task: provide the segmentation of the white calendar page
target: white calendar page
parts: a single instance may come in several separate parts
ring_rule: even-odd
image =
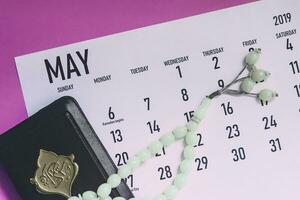
[[[273,102],[263,106],[253,98],[224,96],[217,98],[212,104],[198,131],[199,144],[196,148],[197,155],[186,185],[177,195],[177,200],[194,199],[218,200],[222,199],[241,200],[266,199],[279,200],[286,199],[293,200],[300,199],[300,136],[299,132],[300,112],[300,71],[299,67],[300,41],[298,32],[300,15],[300,4],[298,0],[272,1],[257,2],[130,31],[17,57],[16,62],[28,114],[31,115],[58,98],[66,95],[73,96],[79,103],[97,134],[118,166],[123,165],[129,158],[165,133],[172,130],[175,126],[184,124],[190,117],[191,112],[205,96],[218,89],[230,81],[241,70],[244,56],[253,48],[262,48],[262,54],[258,66],[272,73],[268,81],[257,85],[255,91],[265,88],[275,89],[280,96]],[[160,155],[150,160],[126,180],[136,197],[153,196],[161,192],[173,180],[180,162],[180,155],[183,145],[180,141],[167,149]]]

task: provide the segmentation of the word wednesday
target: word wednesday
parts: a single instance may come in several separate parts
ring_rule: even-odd
[[[187,56],[183,56],[181,57],[177,57],[179,58],[172,59],[165,61],[164,62],[165,66],[171,65],[184,62],[189,61],[189,57]]]
[[[84,49],[84,56],[82,56],[80,52],[76,50],[76,55],[73,55],[69,53],[68,53],[64,59],[63,59],[59,56],[56,57],[56,61],[55,65],[52,65],[51,65],[49,60],[48,59],[44,59],[45,66],[47,71],[48,78],[50,83],[53,83],[53,77],[57,78],[61,78],[61,80],[70,79],[74,73],[77,76],[81,76],[82,72],[81,72],[83,67],[85,74],[89,74],[89,70],[87,62],[88,60],[88,49]],[[79,63],[74,62],[77,60]],[[75,60],[74,56],[77,58]],[[61,61],[63,60],[64,62]]]

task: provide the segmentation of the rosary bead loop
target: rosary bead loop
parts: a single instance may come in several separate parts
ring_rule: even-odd
[[[163,147],[167,147],[179,140],[184,140],[184,147],[182,153],[182,159],[178,169],[178,173],[175,177],[171,185],[165,189],[163,193],[150,200],[170,200],[174,199],[179,190],[185,185],[188,173],[190,172],[195,156],[195,150],[194,146],[197,144],[198,138],[196,132],[201,121],[203,120],[207,110],[211,104],[212,100],[220,95],[225,94],[236,96],[244,95],[256,97],[263,102],[267,102],[272,100],[279,95],[272,90],[266,89],[262,90],[258,93],[251,93],[256,84],[267,80],[271,73],[261,69],[257,69],[256,64],[258,61],[261,53],[261,49],[256,49],[248,53],[244,60],[244,65],[242,69],[233,80],[222,89],[214,92],[204,98],[200,104],[195,110],[192,118],[186,125],[177,127],[173,130],[161,136],[158,140],[153,142],[145,149],[141,151],[128,160],[127,164],[120,167],[116,174],[110,175],[106,183],[100,185],[96,193],[92,191],[85,191],[82,196],[80,195],[68,198],[68,200],[127,200],[122,197],[116,197],[112,199],[110,196],[111,190],[116,187],[121,183],[121,179],[127,178],[133,171],[139,167],[149,159],[161,151]],[[230,89],[231,86],[240,82],[239,90]],[[249,69],[249,74],[244,77],[240,77],[246,69]],[[128,200],[139,200],[136,198],[132,198]],[[147,198],[142,200],[149,200],[151,199]]]

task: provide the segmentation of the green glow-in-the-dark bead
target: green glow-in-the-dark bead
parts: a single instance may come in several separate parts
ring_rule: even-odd
[[[126,164],[126,165],[121,166],[118,170],[118,175],[122,178],[127,178],[131,173],[132,172],[130,167]]]
[[[270,75],[270,73],[264,70],[260,69],[256,69],[252,71],[251,75],[251,79],[256,82],[261,82],[267,80],[267,79]]]
[[[68,200],[80,200],[79,197],[73,196],[71,197],[69,197]]]
[[[249,71],[252,71],[256,69],[256,66],[254,65],[248,65],[247,68]]]
[[[180,189],[185,185],[186,181],[186,175],[182,173],[181,173],[177,175],[174,180],[174,185],[179,189]]]
[[[97,200],[97,194],[93,191],[87,191],[82,194],[83,200]]]
[[[204,98],[200,104],[195,110],[193,114],[193,118],[195,118],[192,120],[198,122],[196,123],[200,123],[200,122],[204,117],[207,110],[210,105],[212,100],[211,99],[206,97],[207,98]]]
[[[109,196],[103,199],[100,200],[111,200],[113,199]],[[96,199],[99,200],[99,198]]]
[[[189,159],[193,159],[195,156],[195,148],[193,146],[189,145],[188,145],[184,148],[183,153],[184,158]]]
[[[194,132],[188,132],[186,136],[185,137],[185,141],[187,145],[189,145],[193,146],[197,144],[198,142],[198,138],[196,133]]]
[[[175,198],[176,195],[178,191],[177,187],[173,185],[170,185],[164,192],[165,197],[166,195],[167,200],[171,200],[171,199]]]
[[[148,148],[150,151],[152,155],[156,155],[156,154],[161,152],[163,147],[163,144],[159,141],[155,141],[149,145]]]
[[[246,64],[251,66],[256,64],[259,58],[260,51],[259,49],[255,49],[255,50],[248,53],[245,59],[245,62]]]
[[[243,92],[247,92],[247,93],[251,92],[255,85],[256,84],[255,81],[251,80],[253,79],[247,78],[243,80],[240,86],[240,87]]]
[[[120,183],[121,181],[121,177],[117,174],[114,174],[110,175],[107,181],[108,184],[113,188],[117,187]]]
[[[154,198],[153,200],[167,200],[167,198],[164,194],[160,194],[160,195]]]
[[[106,183],[102,184],[101,184],[98,189],[97,192],[98,196],[101,198],[107,198],[105,197],[109,196],[110,193],[112,188],[111,188],[110,184]]]
[[[113,199],[109,196],[107,197],[100,200],[111,200]],[[99,200],[99,198],[95,199],[98,200]]]
[[[172,132],[165,134],[159,139],[161,143],[162,143],[164,147],[167,147],[175,141],[175,137]]]
[[[192,120],[190,120],[186,125],[186,126],[188,130],[188,131],[193,132],[195,132],[198,128],[198,124]]]
[[[137,154],[138,159],[139,158],[141,162],[145,162],[147,160],[151,157],[151,153],[148,149],[144,149],[146,150],[143,150]]]
[[[279,95],[275,92],[268,89],[263,89],[265,90],[260,91],[258,95],[258,98],[263,101],[269,101],[273,99],[273,98],[278,96]]]
[[[181,173],[188,174],[190,172],[193,162],[193,160],[191,159],[185,159],[181,161],[179,168],[181,172]]]
[[[127,161],[127,165],[132,169],[130,170],[135,170],[136,169],[140,166],[141,162],[141,160],[136,156],[134,156]]]
[[[121,197],[117,197],[113,198],[113,200],[127,200],[125,198]]]
[[[184,137],[185,137],[186,133],[187,133],[187,129],[186,126],[180,126],[176,128],[173,130],[173,133],[176,139],[180,139]]]

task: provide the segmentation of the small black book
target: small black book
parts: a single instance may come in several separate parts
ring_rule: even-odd
[[[10,177],[22,199],[27,200],[66,200],[68,196],[81,194],[87,190],[97,191],[98,186],[106,181],[109,175],[117,172],[117,168],[86,118],[78,104],[72,97],[62,97],[38,112],[20,124],[0,136],[0,162],[4,167]],[[127,199],[133,196],[126,183],[122,182],[118,187],[112,190],[111,197],[121,196]]]

